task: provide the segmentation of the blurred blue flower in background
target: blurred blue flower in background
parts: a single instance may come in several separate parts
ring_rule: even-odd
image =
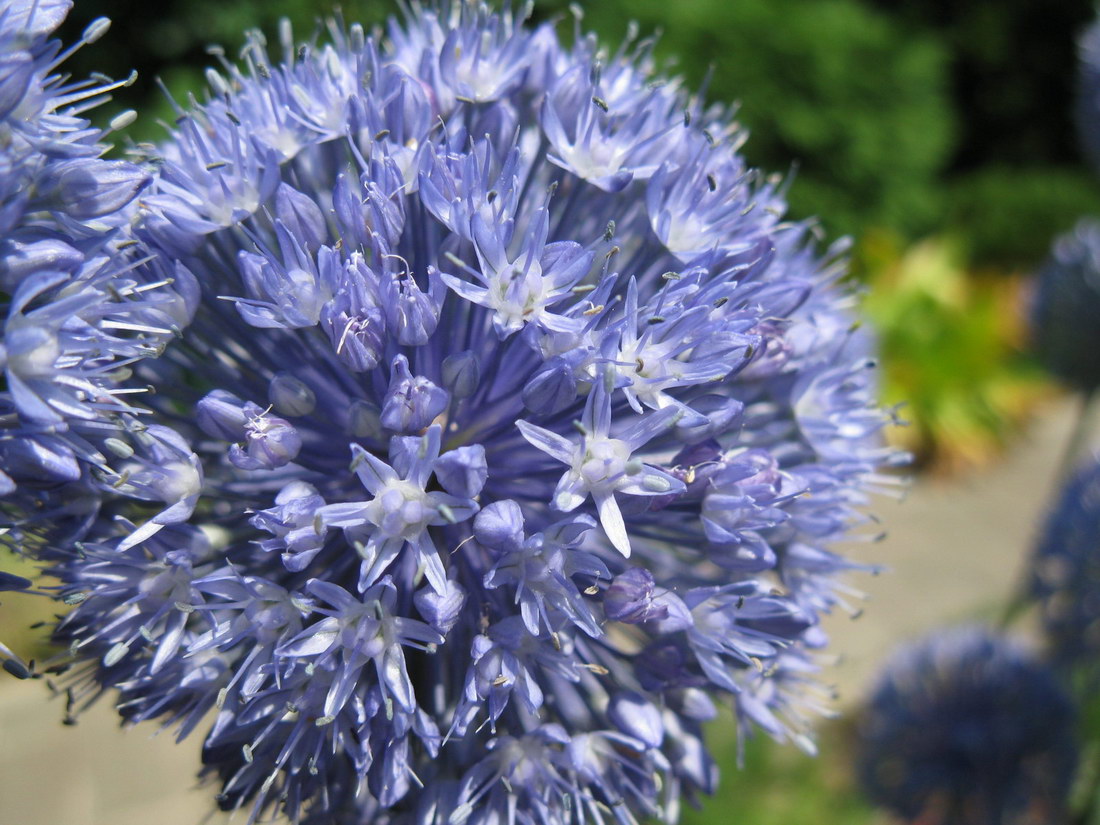
[[[809,749],[821,614],[846,604],[842,574],[864,568],[829,549],[868,520],[859,510],[899,455],[882,445],[869,337],[859,329],[839,247],[817,252],[812,224],[785,221],[781,183],[744,166],[732,116],[655,73],[648,40],[609,55],[582,33],[565,46],[550,25],[525,29],[522,18],[472,3],[416,7],[380,40],[334,21],[323,41],[251,34],[240,61],[209,72],[210,99],[183,107],[165,144],[132,146],[129,162],[99,160],[99,135],[79,119],[80,99],[110,88],[71,86],[53,74],[60,46],[46,38],[69,4],[5,0],[1,20],[12,79],[0,86],[7,238],[0,260],[6,283],[3,510],[13,548],[42,560],[71,610],[55,628],[72,661],[59,664],[74,710],[114,688],[125,720],[159,719],[184,736],[213,712],[202,755],[223,807],[251,806],[253,818],[278,805],[295,822],[533,823],[676,820],[680,797],[711,791],[717,778],[700,727],[726,701],[743,724]]]
[[[1056,664],[1067,669],[1080,667],[1096,675],[1096,658],[1100,650],[1100,458],[1092,456],[1066,481],[1042,528],[1031,562],[1031,596],[1039,602],[1043,629],[1051,657]]]
[[[1077,756],[1074,738],[1075,714],[1072,703],[1051,671],[1010,640],[979,627],[964,627],[938,632],[898,650],[884,667],[861,719],[858,769],[861,782],[869,797],[907,822],[936,825],[1037,825],[1062,821]]]
[[[1094,356],[1100,346],[1100,328],[1095,321],[1100,315],[1100,221],[1087,217],[1078,222],[1074,229],[1056,239],[1049,258],[1039,270],[1031,312],[1033,348],[1041,363],[1054,374],[1077,388],[1090,393],[1100,387],[1100,361]]]
[[[1079,69],[1077,79],[1076,112],[1076,122],[1078,139],[1085,156],[1092,164],[1095,170],[1100,171],[1100,23],[1094,21],[1083,33],[1078,42]]]

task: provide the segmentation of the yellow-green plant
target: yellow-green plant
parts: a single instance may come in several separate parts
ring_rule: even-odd
[[[886,402],[902,405],[901,416],[910,426],[894,432],[919,459],[947,469],[982,463],[994,454],[1019,424],[1043,387],[1040,374],[1021,352],[1024,325],[1021,298],[1022,278],[967,270],[958,246],[946,237],[933,237],[902,251],[891,237],[871,234],[864,241],[860,255],[868,285],[866,311],[878,328],[883,366],[883,391]]]

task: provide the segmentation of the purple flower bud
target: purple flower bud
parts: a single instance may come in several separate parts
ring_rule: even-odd
[[[326,530],[317,518],[318,510],[326,504],[313,486],[300,481],[295,481],[282,488],[275,499],[275,507],[259,511],[250,520],[251,525],[272,534],[273,538],[260,541],[260,547],[267,552],[281,552],[284,565],[292,572],[301,572],[320,551],[324,544]]]
[[[84,262],[84,256],[69,244],[58,239],[48,238],[38,240],[32,235],[25,239],[15,238],[0,242],[0,285],[12,292],[18,284],[34,273],[48,271],[71,272]]]
[[[56,171],[56,193],[60,206],[68,215],[79,220],[97,218],[120,210],[132,201],[151,182],[151,178],[138,167],[124,161],[102,161],[98,159],[83,159],[63,162]]]
[[[366,372],[376,367],[384,347],[385,320],[381,309],[367,302],[352,300],[347,292],[342,292],[321,311],[321,322],[340,360],[353,372]]]
[[[314,252],[327,240],[327,231],[322,211],[315,201],[288,184],[282,182],[276,190],[275,197],[276,216],[293,236],[309,251]]]
[[[449,579],[444,593],[437,593],[433,587],[422,588],[414,596],[414,603],[421,616],[440,634],[446,635],[460,618],[461,611],[466,601],[466,592],[461,586]]]
[[[239,468],[247,470],[269,470],[284,466],[296,458],[301,448],[301,438],[296,428],[284,419],[269,415],[250,401],[244,408],[246,419],[244,426],[245,434],[245,445],[233,444],[228,453],[230,461]]]
[[[474,519],[474,534],[478,542],[487,547],[498,550],[510,550],[522,544],[524,521],[522,511],[518,503],[510,499],[505,500],[494,502],[481,510]]]
[[[407,359],[404,355],[399,355],[393,361],[389,389],[386,394],[381,412],[381,423],[385,428],[401,433],[417,433],[432,423],[434,419],[446,409],[450,400],[447,391],[439,387],[423,376],[412,376]]]
[[[577,381],[572,367],[562,359],[556,359],[524,385],[522,392],[522,400],[525,407],[533,412],[548,415],[564,409],[572,403],[577,396]]]
[[[438,274],[434,269],[429,271],[429,289],[424,293],[412,277],[396,277],[382,278],[380,284],[387,323],[395,332],[398,343],[407,346],[423,345],[432,335],[438,324],[445,290],[438,278]]]
[[[461,400],[472,396],[476,390],[480,381],[480,368],[477,356],[471,351],[466,351],[447,356],[441,366],[441,374],[443,387],[449,391],[454,399]]]
[[[659,709],[637,692],[623,692],[614,697],[608,706],[608,717],[624,733],[642,742],[648,747],[653,748],[660,747],[664,738],[664,729]]]
[[[413,783],[409,775],[410,766],[409,741],[407,737],[390,742],[384,753],[380,769],[372,772],[369,778],[369,787],[371,792],[378,800],[379,805],[385,808],[393,806],[407,794]]]
[[[681,644],[674,641],[658,641],[649,645],[636,660],[635,669],[640,686],[647,691],[661,691],[691,687],[699,687],[706,684],[706,679],[692,673],[687,653]]]
[[[280,373],[273,378],[269,385],[268,398],[274,409],[281,414],[296,417],[306,416],[313,412],[316,406],[316,396],[309,386],[292,375],[285,373]]]
[[[381,412],[376,404],[360,399],[352,402],[348,411],[348,417],[347,430],[348,434],[358,438],[380,439],[383,434],[383,425],[381,421]]]
[[[453,495],[465,498],[473,498],[480,494],[488,475],[484,446],[478,444],[465,446],[446,452],[437,459],[434,465],[434,470],[436,477],[445,490]]]
[[[666,618],[668,614],[667,606],[656,604],[654,599],[655,587],[655,579],[649,571],[638,567],[631,567],[614,578],[611,584],[604,593],[604,612],[610,620],[635,624],[654,619]]]
[[[650,572],[642,568],[632,567],[615,577],[604,594],[604,614],[611,620],[634,624],[653,622],[654,629],[660,633],[672,633],[689,628],[693,623],[690,611],[685,603],[675,594],[662,588],[656,587],[654,578]]]
[[[369,242],[369,232],[367,228],[367,221],[364,213],[362,193],[357,176],[343,172],[336,176],[331,194],[333,210],[342,237],[352,238],[358,243],[365,245]]]
[[[301,439],[296,429],[284,419],[272,416],[253,402],[244,402],[226,391],[216,389],[200,400],[197,406],[197,422],[202,430],[212,437],[232,442],[245,442],[243,446],[233,443],[228,452],[229,460],[238,468],[247,470],[272,469],[286,465],[296,457],[301,447]]]
[[[245,403],[231,393],[221,389],[210,392],[199,401],[196,408],[196,423],[208,435],[214,438],[232,442],[242,440],[245,436],[245,427],[248,417],[245,411]]]
[[[10,477],[32,482],[48,482],[53,483],[79,480],[81,476],[81,469],[73,449],[58,436],[42,433],[26,438],[0,441],[0,463]]]
[[[331,285],[325,283],[312,268],[300,266],[298,261],[285,267],[276,259],[242,250],[238,256],[240,274],[250,296],[249,300],[238,301],[236,307],[247,324],[262,328],[299,328],[315,326],[323,311],[327,309],[332,298]]]
[[[679,693],[677,700],[677,709],[684,717],[701,722],[713,720],[719,714],[715,704],[705,692],[697,688],[684,688]]]
[[[55,365],[61,354],[61,349],[57,331],[44,324],[36,324],[28,322],[20,325],[10,324],[7,330],[4,342],[4,350],[0,355],[7,362],[3,364],[9,372],[24,379],[49,377],[53,374]],[[34,414],[29,410],[24,410],[24,414],[34,418]],[[16,404],[22,400],[16,396]]]
[[[35,66],[30,54],[24,51],[16,51],[8,54],[0,55],[0,120],[7,118],[19,104],[27,93],[34,74]]]

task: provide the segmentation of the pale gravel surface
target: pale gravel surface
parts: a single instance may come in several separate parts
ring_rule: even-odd
[[[1079,408],[1073,400],[1063,399],[1047,406],[1012,450],[986,471],[955,479],[922,478],[912,485],[901,502],[879,498],[873,507],[888,535],[880,544],[850,546],[848,555],[888,567],[880,576],[852,576],[850,583],[865,593],[864,614],[854,621],[843,614],[830,617],[826,625],[832,636],[832,649],[843,652],[840,662],[829,671],[845,706],[859,701],[883,657],[899,642],[951,623],[983,619],[996,621],[1010,596],[1020,584],[1023,566],[1050,501],[1062,456]],[[1026,615],[1019,630],[1029,631]]]
[[[850,582],[868,594],[864,615],[855,622],[842,615],[829,620],[833,648],[846,654],[828,675],[838,685],[843,705],[858,701],[882,656],[898,641],[942,624],[995,613],[997,605],[1016,585],[1024,555],[1033,540],[1036,521],[1046,506],[1056,465],[1072,421],[1074,406],[1064,401],[1050,406],[1014,450],[992,469],[968,478],[946,482],[929,479],[914,484],[903,503],[881,499],[875,507],[890,535],[879,544],[855,546],[850,552],[862,559],[889,566],[890,572],[879,577],[856,576]],[[210,790],[196,790],[194,776],[198,763],[198,739],[175,745],[170,732],[154,735],[155,728],[141,727],[123,733],[105,703],[84,715],[76,728],[61,726],[61,703],[44,701],[44,686],[2,678],[0,684],[0,821],[4,825],[191,825],[246,821],[246,816],[210,815]],[[5,624],[0,606],[0,628]]]

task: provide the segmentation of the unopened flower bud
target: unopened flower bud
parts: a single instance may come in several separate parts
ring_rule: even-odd
[[[227,441],[235,442],[244,438],[247,416],[244,409],[245,403],[234,395],[224,390],[214,390],[198,402],[196,412],[196,423],[209,436]]]
[[[451,355],[444,359],[441,369],[443,387],[450,391],[452,397],[458,400],[464,399],[473,395],[480,381],[480,365],[477,357],[472,351],[468,350]]]
[[[276,216],[293,236],[309,250],[314,251],[324,243],[327,238],[327,230],[322,212],[314,201],[288,184],[282,182],[276,191],[276,201],[275,208]]]
[[[301,437],[295,428],[284,419],[269,415],[254,404],[250,403],[244,408],[248,417],[245,426],[245,443],[243,448],[237,444],[232,445],[229,451],[229,459],[237,467],[248,470],[269,470],[284,466],[296,458],[301,448]]]
[[[381,421],[384,427],[402,433],[416,433],[428,426],[449,405],[449,393],[422,376],[413,376],[409,370],[409,364],[405,356],[400,355],[393,362],[390,387],[385,397],[381,413]]]
[[[296,417],[306,416],[313,412],[316,406],[316,397],[312,389],[299,379],[287,373],[280,373],[273,378],[269,385],[268,398],[275,410],[281,414]]]
[[[445,593],[440,594],[430,587],[423,588],[414,595],[414,603],[421,616],[439,633],[446,635],[460,618],[461,611],[466,601],[466,591],[455,582],[448,580]]]
[[[507,550],[518,546],[522,540],[524,523],[522,511],[517,502],[508,499],[503,501],[494,502],[481,510],[474,519],[474,535],[479,543],[493,549]]]
[[[56,194],[61,206],[67,214],[79,220],[97,218],[120,210],[132,201],[150,182],[150,177],[138,167],[124,161],[104,161],[97,159],[81,159],[66,162],[57,173]]]
[[[644,743],[647,747],[654,748],[661,746],[664,736],[664,729],[659,709],[634,690],[617,694],[609,704],[608,715],[612,722],[626,734]]]

